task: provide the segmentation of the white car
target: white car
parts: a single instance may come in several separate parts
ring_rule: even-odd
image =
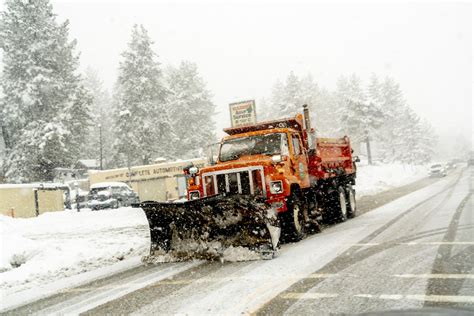
[[[448,174],[447,173],[445,166],[442,164],[439,163],[431,165],[429,172],[430,177],[444,177]]]
[[[139,197],[127,184],[119,182],[107,182],[103,183],[99,183],[92,185],[89,195],[88,207],[94,210],[116,208],[124,206],[129,206],[133,203],[139,203]]]

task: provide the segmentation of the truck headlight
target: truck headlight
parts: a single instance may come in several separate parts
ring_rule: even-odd
[[[189,199],[191,200],[195,200],[200,198],[200,194],[199,191],[191,191],[189,194]]]
[[[273,155],[271,158],[272,162],[274,163],[278,163],[283,161],[283,159],[281,155]]]
[[[273,194],[278,194],[283,192],[283,186],[282,181],[274,181],[270,182],[270,192]]]

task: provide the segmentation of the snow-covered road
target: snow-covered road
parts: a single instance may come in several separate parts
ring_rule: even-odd
[[[470,280],[464,278],[471,276],[474,271],[471,263],[464,254],[472,255],[473,238],[472,193],[469,188],[473,180],[468,170],[462,174],[458,171],[448,177],[373,210],[347,222],[329,228],[298,243],[283,245],[278,257],[272,260],[228,263],[204,262],[173,263],[139,267],[82,286],[70,288],[53,297],[11,312],[21,314],[27,310],[44,314],[148,314],[231,315],[255,313],[268,314],[305,314],[320,311],[356,312],[392,308],[407,308],[433,304],[451,302],[452,306],[468,306],[474,302],[474,297],[469,292]],[[446,265],[439,269],[439,258],[444,258]],[[436,280],[442,275],[441,284]],[[454,256],[449,261],[447,256]]]
[[[14,219],[0,216],[2,240],[0,285],[2,297],[9,299],[3,300],[2,307],[13,306],[38,297],[39,293],[44,296],[74,285],[79,285],[91,280],[139,266],[139,257],[147,253],[149,245],[148,225],[142,210],[123,208],[118,210],[97,212],[74,212],[48,213],[32,219]],[[357,188],[359,195],[368,195],[417,180],[426,175],[426,169],[421,167],[392,166],[360,166]],[[303,248],[307,241],[298,244],[295,249]],[[262,276],[266,276],[265,271],[260,271]],[[354,235],[360,234],[356,228]]]

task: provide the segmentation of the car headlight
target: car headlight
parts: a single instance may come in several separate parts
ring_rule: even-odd
[[[283,192],[283,185],[282,181],[274,181],[270,182],[270,192],[273,194],[278,194]]]
[[[189,194],[189,199],[191,200],[195,200],[200,198],[200,194],[199,191],[191,191]]]

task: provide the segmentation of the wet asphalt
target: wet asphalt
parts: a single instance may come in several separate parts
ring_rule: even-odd
[[[433,194],[421,197],[413,206],[398,210],[396,216],[382,224],[362,239],[340,252],[321,259],[326,264],[315,264],[315,268],[310,275],[295,276],[282,290],[259,303],[256,309],[247,309],[245,304],[252,301],[253,292],[246,293],[237,291],[228,295],[230,299],[224,303],[232,307],[227,314],[235,314],[235,305],[242,304],[241,312],[264,315],[303,315],[329,313],[343,313],[347,314],[376,311],[440,307],[451,309],[474,308],[474,229],[472,196],[473,180],[473,168],[469,169],[458,169],[447,177],[444,184]],[[94,315],[153,314],[175,314],[179,312],[202,314],[222,314],[226,306],[214,308],[213,296],[232,287],[232,283],[260,268],[268,262],[250,262],[233,263],[203,262],[174,275],[96,306],[81,314]],[[75,288],[74,288],[5,313],[13,315],[60,313],[73,304],[81,305],[81,300],[92,300],[106,290],[123,288],[134,281],[175,265],[172,263],[140,267]],[[427,178],[408,185],[358,200],[358,214],[368,213],[372,210],[422,188],[437,184],[441,180]],[[209,305],[209,310],[201,305],[199,310],[192,310],[192,304]],[[256,292],[258,288],[265,289],[256,285],[255,296],[266,296]],[[293,260],[306,260],[304,256]],[[319,238],[317,233],[312,239]]]

